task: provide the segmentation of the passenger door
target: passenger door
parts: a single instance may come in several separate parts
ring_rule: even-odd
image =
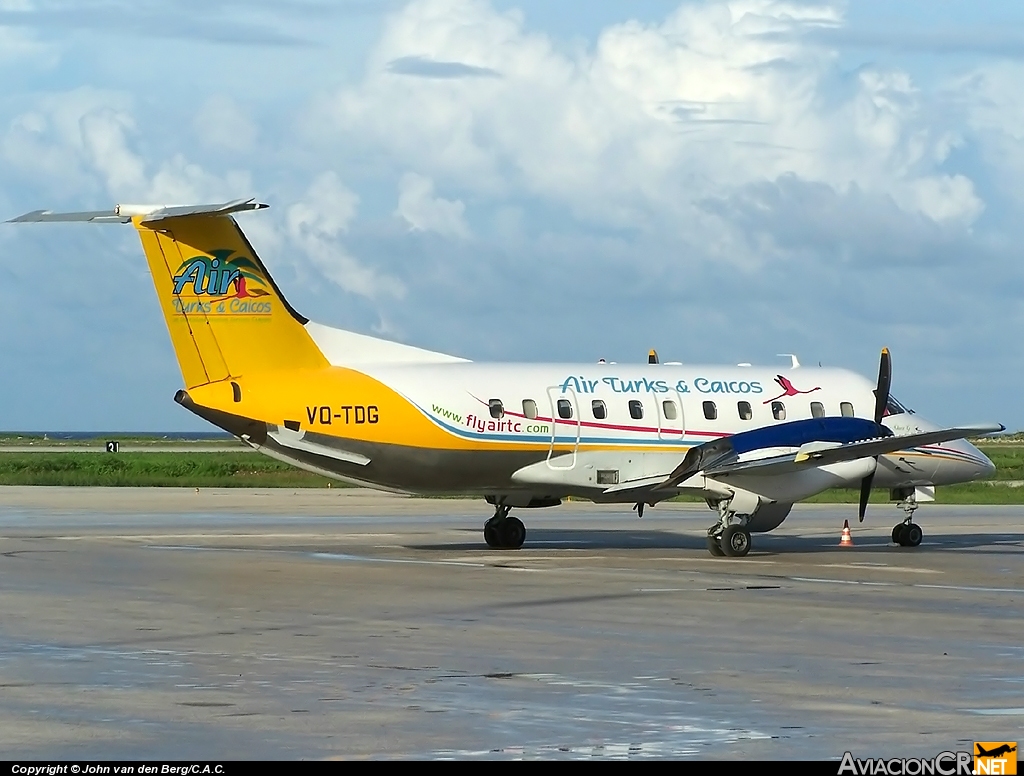
[[[676,390],[671,390],[667,393],[656,394],[659,438],[681,442],[684,435],[685,426],[681,396]]]
[[[547,460],[548,466],[553,469],[570,469],[575,468],[580,439],[581,423],[579,401],[575,390],[570,387],[564,393],[561,386],[552,386],[547,388],[552,420],[551,427],[552,433]],[[572,445],[571,458],[568,464],[556,460],[566,454],[565,445]],[[564,449],[560,452],[555,452],[558,446]]]

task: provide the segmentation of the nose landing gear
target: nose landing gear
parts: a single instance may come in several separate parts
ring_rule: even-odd
[[[900,503],[900,507],[907,513],[904,521],[894,526],[891,536],[893,542],[904,547],[916,547],[921,544],[923,537],[922,528],[913,522],[913,514],[918,507],[915,490],[911,490],[909,494]]]

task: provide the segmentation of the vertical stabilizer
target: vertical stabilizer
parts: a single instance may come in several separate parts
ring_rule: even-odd
[[[290,307],[230,214],[187,213],[180,215],[173,213],[155,218],[151,215],[133,215],[152,274],[155,288],[187,388],[268,371],[327,367],[328,362],[303,326],[307,321]]]

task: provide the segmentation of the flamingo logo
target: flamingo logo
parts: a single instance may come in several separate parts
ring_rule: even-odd
[[[784,391],[777,396],[763,402],[763,404],[768,404],[781,398],[786,397],[791,397],[803,394],[807,394],[821,390],[820,386],[807,390],[798,390],[789,379],[782,375],[777,375],[775,381]]]

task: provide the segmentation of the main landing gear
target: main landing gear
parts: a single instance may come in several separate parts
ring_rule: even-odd
[[[750,516],[733,513],[729,508],[731,500],[719,502],[718,507],[720,517],[719,521],[709,528],[707,534],[707,548],[712,555],[718,557],[743,557],[748,554],[751,546],[751,537],[746,525]]]
[[[913,513],[918,507],[915,490],[911,490],[909,495],[900,502],[900,507],[907,513],[904,521],[894,526],[891,537],[893,542],[904,547],[916,547],[921,544],[923,537],[922,528],[913,522]]]
[[[484,523],[483,535],[488,547],[495,549],[518,549],[522,547],[526,537],[526,527],[518,518],[509,516],[511,507],[499,503],[495,508],[495,515]]]

